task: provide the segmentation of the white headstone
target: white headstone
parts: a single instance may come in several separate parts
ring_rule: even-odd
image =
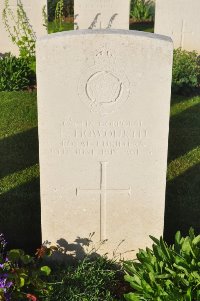
[[[156,0],[156,5],[155,28],[155,33],[166,35],[171,37],[173,40],[175,48],[179,48],[180,47],[186,50],[191,51],[195,50],[200,54],[200,19],[199,15],[200,9],[200,0],[194,0],[190,1],[188,0]]]
[[[45,9],[47,12],[47,0],[21,0],[24,9],[27,15],[29,24],[37,38],[48,33],[44,25],[44,20],[42,12],[43,8],[46,7]],[[0,53],[3,53],[10,52],[14,54],[18,54],[18,47],[12,43],[10,36],[9,38],[9,33],[6,31],[4,23],[2,18],[2,14],[5,7],[5,2],[6,1],[2,0],[0,2]],[[17,4],[21,1],[17,0],[9,0],[9,6],[12,11],[15,18],[17,21],[16,12],[17,8]],[[9,19],[9,24],[13,32],[13,26],[17,25],[12,21],[12,17],[8,15]]]
[[[159,237],[163,231],[169,119],[172,64],[172,43],[169,38],[152,34],[119,30],[83,30],[50,35],[37,41],[37,66],[39,125],[42,223],[42,238],[53,243],[62,238],[72,244],[78,237],[85,238],[95,231],[94,241],[109,239],[102,252],[111,254],[121,241],[126,240],[121,246],[120,251],[136,250],[150,244],[149,234]]]
[[[129,29],[130,5],[130,0],[122,0],[124,1],[118,0],[74,0],[75,29]]]

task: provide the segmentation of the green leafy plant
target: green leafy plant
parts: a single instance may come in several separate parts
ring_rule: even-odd
[[[10,0],[5,0],[5,6],[3,10],[2,17],[4,24],[5,27],[13,43],[19,48],[20,57],[31,58],[35,57],[35,47],[36,37],[32,27],[27,16],[22,3],[21,0],[18,0],[16,13],[14,12],[10,6],[9,1]]]
[[[73,29],[74,5],[73,0],[49,0],[48,3],[48,32],[51,33],[59,32]]]
[[[35,74],[31,68],[29,60],[25,58],[20,57],[18,58],[10,54],[8,54],[3,57],[0,57],[0,91],[17,91],[27,89],[31,84],[32,86],[35,82]],[[34,65],[31,67],[34,68]]]
[[[48,19],[47,8],[45,4],[42,9],[43,22],[44,22],[43,26],[47,29],[45,30],[48,30]]]
[[[64,0],[64,2],[63,13],[65,18],[68,17],[73,17],[74,13],[74,1],[72,0]],[[48,19],[50,22],[54,20],[55,18],[55,14],[57,3],[61,0],[48,0]]]
[[[129,283],[133,290],[134,291],[124,296],[127,301],[173,301],[177,300],[182,301],[200,301],[200,235],[195,236],[193,229],[190,229],[188,237],[182,237],[180,232],[176,233],[174,245],[170,246],[165,242],[164,243],[162,236],[159,240],[153,237],[151,237],[154,243],[152,249],[140,250],[137,256],[137,260],[126,262],[124,266],[127,274],[124,279]]]
[[[10,301],[11,300],[15,301],[24,300],[30,300],[35,301],[40,300],[49,296],[51,290],[51,286],[44,279],[49,276],[52,270],[47,266],[41,264],[40,259],[31,256],[26,254],[23,250],[13,249],[6,253],[6,242],[3,235],[1,233],[0,238],[0,300]]]
[[[172,86],[172,91],[175,93],[186,94],[190,93],[199,87],[200,81],[200,62],[198,54],[195,51],[191,52],[185,51],[180,48],[175,50],[174,51],[173,73]]]
[[[131,10],[130,14],[133,19],[137,21],[152,21],[154,18],[154,8],[155,10],[154,3],[150,0],[132,0],[131,5]]]
[[[62,31],[63,29],[63,25],[62,27],[64,16],[64,0],[59,0],[57,3],[55,13],[55,22],[58,28],[58,31]]]

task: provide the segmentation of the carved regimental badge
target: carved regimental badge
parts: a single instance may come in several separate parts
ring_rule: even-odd
[[[80,99],[89,107],[90,111],[103,114],[108,114],[113,112],[121,105],[127,100],[130,92],[130,85],[128,80],[124,72],[117,69],[117,62],[113,58],[112,53],[108,50],[103,49],[96,54],[95,59],[95,64],[82,72],[82,75],[79,82],[78,91]]]

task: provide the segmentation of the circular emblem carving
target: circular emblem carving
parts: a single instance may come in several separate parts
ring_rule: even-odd
[[[124,73],[110,66],[105,66],[105,67],[97,65],[85,71],[81,77],[78,88],[79,97],[90,109],[90,111],[94,112],[98,112],[103,114],[107,114],[111,113],[116,110],[118,106],[119,106],[126,101],[129,95],[130,91],[129,87],[129,83]]]
[[[86,86],[86,90],[88,97],[92,102],[100,105],[104,105],[104,104],[117,102],[120,96],[122,89],[122,84],[118,78],[114,75],[108,71],[99,71],[91,76],[88,80]]]

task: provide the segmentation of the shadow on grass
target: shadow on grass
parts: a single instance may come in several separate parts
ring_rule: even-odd
[[[17,187],[4,194],[0,195],[0,232],[4,233],[5,237],[9,244],[7,248],[22,248],[26,250],[25,251],[33,253],[41,244],[41,232],[40,209],[40,191],[39,178],[34,179],[30,182]]]
[[[190,97],[192,96],[178,95],[172,93],[172,104],[176,104],[180,103],[184,101],[186,101],[192,98]]]
[[[131,20],[130,25],[130,30],[134,30],[141,31],[149,32],[153,33],[154,31],[154,22],[148,21],[150,22],[132,22]]]
[[[200,233],[200,163],[190,169],[182,175],[167,183],[166,198],[165,221],[165,225],[164,236],[167,241],[171,243],[174,241],[174,236],[177,231],[181,230],[184,235],[188,234],[189,227],[193,227],[198,234]]]
[[[12,176],[2,183],[6,188],[4,193],[0,194],[0,233],[3,232],[9,244],[8,248],[22,248],[30,252],[35,251],[36,247],[39,247],[41,243],[41,232],[40,209],[40,191],[39,178],[33,174],[30,179],[24,174],[21,182],[16,188],[12,188],[13,183],[17,182],[20,175],[14,173],[22,171],[37,164],[39,160],[38,143],[38,134],[36,127],[25,132],[0,140],[0,164],[1,168],[0,173],[0,180],[7,176]],[[1,187],[3,192],[5,187]]]
[[[187,168],[185,172],[167,183],[166,196],[165,225],[164,235],[166,240],[170,243],[174,241],[174,234],[180,229],[184,235],[188,233],[189,228],[192,227],[200,234],[200,164],[196,164]],[[170,123],[169,145],[168,164],[174,160],[179,158],[184,155],[187,164],[187,153],[200,146],[200,104],[198,104],[172,117]],[[173,101],[175,103],[179,102],[180,98],[179,97],[177,102],[175,98]]]
[[[198,104],[184,111],[183,112],[172,117],[170,121],[169,144],[168,163],[186,154],[190,151],[199,146],[200,146],[200,104]]]
[[[0,140],[0,179],[15,172],[17,172],[34,165],[39,162],[38,139],[38,128],[33,128],[29,130],[4,139]]]

